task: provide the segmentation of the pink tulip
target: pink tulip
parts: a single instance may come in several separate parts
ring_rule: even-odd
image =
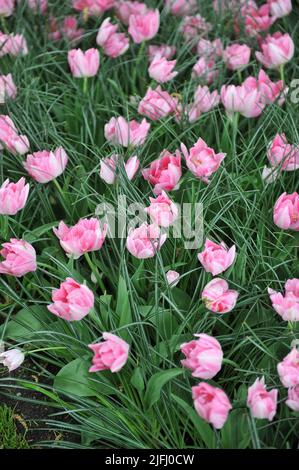
[[[299,385],[299,352],[296,347],[293,347],[291,351],[283,360],[283,361],[278,364],[277,367],[278,374],[282,383],[284,387],[288,388],[293,387]]]
[[[204,82],[205,82],[209,84],[213,82],[217,77],[218,75],[218,71],[215,67],[215,63],[214,59],[202,57],[196,62],[192,70],[192,78],[200,77]]]
[[[280,18],[286,16],[290,14],[292,10],[292,4],[291,0],[267,0],[268,5],[269,3],[271,15],[276,18]]]
[[[62,32],[65,38],[71,42],[74,45],[79,42],[82,38],[84,33],[84,29],[82,28],[78,28],[78,24],[77,19],[75,16],[68,16],[64,18],[62,26]]]
[[[297,412],[299,412],[299,385],[296,385],[298,386],[289,389],[288,392],[288,398],[286,401],[286,405],[294,411]]]
[[[199,40],[203,33],[208,33],[212,29],[212,25],[205,20],[200,14],[189,16],[185,16],[180,28],[180,30],[183,35],[186,42],[194,42]]]
[[[14,11],[14,7],[15,3],[14,0],[0,0],[0,17],[8,17],[12,15]]]
[[[119,157],[116,153],[110,157],[103,159],[100,164],[101,168],[100,169],[100,177],[108,184],[113,184],[116,179],[116,170]],[[140,163],[136,156],[131,156],[128,160],[124,165],[125,171],[129,180],[132,180],[138,170]]]
[[[260,45],[262,52],[256,52],[256,58],[267,68],[278,68],[282,66],[292,59],[294,52],[294,44],[292,39],[288,33],[284,34],[277,32],[272,35],[273,36],[269,35],[262,41]]]
[[[145,15],[148,10],[146,5],[142,2],[134,1],[118,0],[115,5],[116,14],[117,16],[123,24],[128,25],[129,25],[129,19],[131,15]]]
[[[7,74],[9,75],[0,75],[0,103],[5,103],[5,102],[7,98],[14,99],[16,98],[17,93],[17,89],[12,78],[12,74]]]
[[[100,16],[106,11],[114,7],[115,0],[72,0],[73,8],[78,11],[82,11],[88,15],[93,16]]]
[[[169,45],[165,44],[162,44],[158,46],[156,45],[149,45],[148,49],[149,61],[152,62],[156,55],[163,57],[168,60],[172,58],[176,53],[176,47],[174,46]]]
[[[0,214],[5,215],[15,215],[19,210],[23,209],[26,203],[28,197],[29,189],[29,184],[25,184],[25,178],[21,178],[17,183],[10,183],[8,178],[6,179],[0,188]]]
[[[134,147],[139,146],[144,144],[148,134],[150,128],[150,124],[144,118],[140,124],[134,120],[128,122],[122,117],[115,118],[113,116],[105,126],[104,131],[106,139],[113,144],[118,144],[127,147],[131,146]]]
[[[95,218],[86,218],[84,219],[80,219],[78,223],[69,228],[62,220],[59,224],[58,229],[54,228],[53,230],[55,235],[59,238],[61,246],[68,255],[76,259],[85,253],[99,250],[102,246],[104,242],[108,228],[106,223],[104,224],[103,229],[101,229],[99,220]]]
[[[7,54],[13,57],[20,55],[28,55],[28,49],[26,40],[22,34],[4,34],[0,31],[0,58]]]
[[[178,99],[171,96],[166,91],[162,91],[161,87],[159,86],[154,90],[149,87],[144,98],[140,102],[138,108],[138,113],[146,116],[151,119],[155,121],[177,112],[178,104]]]
[[[71,71],[72,75],[77,78],[86,77],[91,77],[96,75],[99,69],[100,63],[100,58],[98,49],[91,48],[84,52],[80,49],[73,49],[68,52],[68,61]]]
[[[279,176],[279,168],[277,167],[272,167],[268,168],[267,166],[264,166],[262,173],[262,181],[263,179],[266,185],[267,185],[276,181]]]
[[[243,68],[248,65],[250,59],[251,49],[246,45],[234,44],[229,46],[224,50],[223,54],[223,58],[226,65],[230,70],[238,70]]]
[[[165,0],[165,5],[170,11],[174,16],[182,17],[193,14],[198,10],[198,5],[196,0]]]
[[[66,153],[62,147],[58,147],[54,152],[45,150],[36,152],[32,154],[27,155],[26,161],[22,163],[24,167],[30,176],[36,181],[40,183],[46,183],[53,180],[63,173],[66,167],[68,161],[68,157]]]
[[[128,31],[132,38],[135,44],[139,44],[143,42],[151,39],[156,36],[159,29],[160,23],[160,17],[159,10],[157,9],[155,10],[147,10],[147,12],[143,14],[136,14],[130,15],[129,20],[129,26]]]
[[[199,57],[204,57],[216,60],[215,59],[218,57],[222,57],[223,53],[223,47],[222,42],[220,38],[218,38],[213,41],[208,40],[204,38],[201,38],[198,43],[197,46],[197,53]]]
[[[234,290],[230,290],[228,283],[224,280],[219,278],[215,278],[207,284],[202,292],[202,299],[207,309],[215,313],[223,314],[231,311],[235,306],[239,293]]]
[[[194,401],[194,405],[197,412],[200,417],[204,420],[213,425],[214,429],[221,429],[225,423],[228,417],[229,411],[233,408],[225,392],[221,389],[208,384],[209,383],[201,382],[196,386],[192,386],[192,397]]]
[[[177,189],[179,180],[180,180],[182,174],[181,163],[181,157],[180,153],[177,149],[174,155],[164,149],[159,158],[151,163],[149,168],[147,168],[142,171],[142,177],[155,187],[153,189],[154,194],[158,195],[161,194],[162,190],[169,191]]]
[[[295,146],[288,143],[285,134],[276,134],[275,138],[271,141],[268,147],[267,152],[267,156],[270,162],[273,167],[280,166],[281,170],[288,171],[293,171],[299,168],[299,149]]]
[[[169,270],[166,274],[167,283],[168,283],[171,288],[175,287],[178,283],[179,282],[180,274],[177,272],[173,270]]]
[[[148,213],[153,223],[162,227],[168,227],[173,224],[173,222],[177,219],[178,215],[178,209],[175,203],[170,199],[163,189],[160,195],[156,198],[150,198],[151,203],[149,207],[145,208],[145,212]]]
[[[118,26],[110,23],[110,18],[106,18],[102,24],[98,32],[96,40],[97,44],[103,48],[104,54],[110,57],[115,58],[125,53],[129,47],[129,40],[124,33],[117,33]]]
[[[0,253],[4,259],[4,261],[0,262],[0,273],[17,277],[21,277],[30,272],[34,272],[37,268],[36,259],[36,253],[32,245],[25,241],[11,238],[9,243],[3,243],[2,246],[3,247]]]
[[[73,279],[68,277],[65,281],[61,283],[59,289],[54,289],[52,293],[52,301],[54,302],[47,307],[50,312],[62,319],[69,321],[79,321],[87,315],[94,306],[94,293],[84,284],[80,284]]]
[[[173,79],[179,72],[173,70],[176,65],[176,60],[170,61],[161,56],[157,54],[152,61],[148,69],[149,76],[154,80],[160,83],[164,83],[169,81]]]
[[[270,288],[268,288],[268,292],[272,303],[272,306],[277,313],[281,316],[283,320],[288,321],[299,321],[299,279],[295,278],[287,281],[285,285],[285,294],[284,296]]]
[[[160,249],[166,240],[168,234],[161,234],[160,229],[155,224],[149,225],[144,222],[141,226],[135,229],[131,228],[129,231],[126,243],[126,246],[129,252],[135,257],[139,259],[144,259],[154,257]]]
[[[229,250],[224,242],[217,244],[208,239],[206,239],[204,250],[198,254],[198,258],[200,262],[203,266],[206,272],[210,272],[214,276],[219,274],[225,271],[234,263],[235,259],[235,244]]]
[[[28,7],[35,13],[40,13],[44,14],[46,12],[48,4],[47,5],[47,0],[28,0]]]
[[[299,193],[295,192],[291,194],[288,194],[284,192],[278,199],[275,204],[274,208],[273,217],[274,223],[280,228],[284,230],[292,230],[299,231]]]
[[[223,355],[222,349],[220,343],[214,338],[206,334],[195,334],[194,336],[199,338],[199,339],[184,343],[180,347],[181,351],[187,358],[181,361],[182,365],[186,367],[192,371],[192,376],[206,380],[211,379],[221,370]]]
[[[262,103],[267,104],[273,103],[277,100],[278,105],[282,105],[285,101],[285,97],[288,91],[288,88],[284,86],[282,79],[276,82],[272,82],[266,73],[262,70],[260,70],[258,77],[257,83],[258,89],[261,95],[260,98]]]
[[[270,9],[269,5],[265,4],[259,8],[254,1],[245,1],[242,6],[241,13],[243,17],[245,28],[246,33],[251,36],[257,36],[259,32],[265,31],[269,29],[273,23],[274,19],[270,16]],[[239,33],[240,29],[236,23],[236,32]]]
[[[109,370],[113,373],[117,372],[123,368],[128,359],[129,350],[130,348],[128,343],[119,337],[115,335],[110,333],[104,332],[102,336],[103,336],[104,342],[94,344],[90,344],[88,347],[93,351],[94,355],[92,362],[92,366],[89,370],[89,372],[95,372],[105,370]]]
[[[187,166],[192,173],[198,178],[205,182],[205,183],[209,183],[209,177],[218,170],[223,159],[225,158],[226,154],[222,153],[216,154],[214,150],[206,145],[203,139],[199,138],[193,147],[188,151],[186,147],[182,142],[181,149],[185,157]]]
[[[278,389],[272,389],[269,393],[266,389],[265,385],[264,376],[260,379],[257,378],[253,385],[248,388],[247,405],[250,409],[251,413],[254,418],[261,419],[267,419],[270,421],[272,421],[276,413],[277,403]]]
[[[19,367],[23,362],[25,358],[25,356],[23,352],[19,349],[18,348],[14,348],[5,352],[1,352],[0,355],[0,364],[2,364],[6,367],[8,368],[9,372],[11,372]]]
[[[188,115],[190,124],[198,120],[202,113],[209,112],[213,108],[219,104],[220,98],[217,90],[210,92],[208,87],[199,85],[196,90],[194,97],[194,102],[190,108]]]
[[[22,155],[28,152],[29,148],[29,143],[28,138],[24,135],[19,135],[15,125],[9,117],[5,115],[0,115],[0,150],[4,146],[7,150],[13,154],[17,154]]]
[[[223,85],[221,89],[221,100],[226,110],[227,116],[232,117],[233,113],[238,112],[245,117],[250,118],[259,116],[262,112],[265,106],[265,104],[262,100],[261,92],[258,89],[257,85],[256,80],[252,81],[247,79],[241,86],[229,85]]]

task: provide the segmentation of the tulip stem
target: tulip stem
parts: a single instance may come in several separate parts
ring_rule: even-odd
[[[139,69],[139,65],[141,61],[143,54],[145,46],[145,41],[143,41],[140,46],[138,52],[136,60],[136,65],[133,71],[133,83],[135,94],[137,94],[137,83],[136,85],[137,77],[137,71],[140,72]]]
[[[83,93],[86,94],[88,89],[88,77],[84,77],[83,80]]]
[[[86,252],[84,255],[87,262],[92,272],[96,278],[103,293],[104,294],[106,293],[106,289],[104,284],[101,278],[97,268],[93,263],[89,255],[90,254]]]
[[[242,82],[242,77],[241,70],[237,70],[238,79],[241,86]]]
[[[58,191],[62,198],[64,208],[68,213],[68,207],[67,209],[68,203],[68,202],[66,198],[65,194],[62,189],[56,178],[54,180],[53,178],[53,183],[54,183]]]
[[[284,67],[283,63],[280,67],[280,77],[284,85],[285,82],[284,71]]]

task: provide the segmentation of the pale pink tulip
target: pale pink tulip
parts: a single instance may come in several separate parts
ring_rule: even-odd
[[[163,57],[168,60],[173,58],[173,57],[176,53],[176,47],[174,46],[169,45],[165,44],[162,44],[158,46],[156,45],[149,45],[148,49],[149,61],[152,62],[152,61],[156,55]]]
[[[134,120],[128,122],[122,117],[114,118],[113,116],[108,123],[104,127],[105,138],[113,144],[118,144],[127,147],[131,146],[134,147],[139,146],[144,144],[148,134],[150,128],[150,124],[144,118],[140,124]]]
[[[135,44],[139,44],[143,42],[151,39],[156,36],[159,29],[160,23],[160,17],[159,10],[158,9],[154,10],[148,10],[143,14],[136,14],[130,15],[129,20],[129,26],[128,31],[132,38]]]
[[[80,284],[73,279],[68,277],[65,281],[61,283],[59,289],[54,289],[52,293],[52,299],[53,303],[46,307],[52,313],[62,319],[69,321],[79,321],[87,315],[94,306],[94,293],[84,284]]]
[[[14,11],[15,1],[13,0],[0,0],[0,17],[8,17],[12,15]]]
[[[9,372],[11,372],[19,367],[23,362],[25,358],[25,356],[23,352],[19,349],[18,348],[14,348],[5,352],[1,352],[0,355],[0,364],[8,368]]]
[[[234,44],[229,46],[224,50],[223,54],[223,58],[226,65],[230,70],[239,70],[243,68],[248,65],[250,59],[251,49],[246,45]]]
[[[254,418],[261,419],[267,419],[270,421],[272,421],[276,413],[277,404],[278,390],[273,388],[269,393],[266,389],[265,385],[264,376],[260,379],[257,378],[253,385],[248,388],[247,405],[250,409],[251,413]]]
[[[92,362],[92,366],[89,370],[89,372],[95,372],[105,370],[109,370],[113,373],[117,372],[123,368],[128,359],[129,350],[130,348],[128,343],[119,337],[115,335],[110,333],[105,332],[102,334],[104,342],[94,344],[90,344],[88,347],[93,351],[94,355]]]
[[[261,43],[260,45],[262,52],[256,52],[256,58],[267,68],[278,68],[282,66],[291,60],[294,54],[294,43],[292,39],[289,34],[277,32],[272,35],[268,35]]]
[[[293,387],[299,385],[299,352],[296,347],[293,347],[290,353],[284,358],[282,362],[278,363],[277,368],[278,374],[282,383],[284,387],[288,388]]]
[[[131,228],[129,231],[126,243],[126,246],[129,252],[135,257],[139,259],[144,259],[154,257],[159,250],[165,242],[168,234],[161,234],[159,227],[153,224],[151,225],[144,223],[141,226],[135,229]]]
[[[168,196],[163,190],[157,198],[149,198],[151,203],[149,207],[145,208],[145,212],[148,213],[153,223],[162,227],[168,227],[173,224],[173,222],[177,219],[178,215],[178,209],[176,205]]]
[[[0,115],[0,150],[4,147],[13,154],[18,154],[22,155],[28,152],[29,148],[29,142],[27,136],[23,135],[19,135],[15,125],[11,119],[6,115]]]
[[[108,184],[113,184],[115,181],[117,176],[116,174],[116,170],[119,158],[119,155],[115,154],[110,157],[103,159],[100,164],[100,177]],[[132,180],[139,168],[140,162],[136,156],[131,156],[128,160],[124,165],[125,171],[129,180]]]
[[[276,82],[272,82],[266,73],[262,70],[260,70],[258,77],[257,83],[258,89],[260,92],[260,98],[262,103],[267,104],[274,103],[277,99],[277,104],[281,106],[285,102],[285,97],[288,91],[288,87],[285,86],[282,80]]]
[[[217,77],[218,75],[218,71],[216,68],[215,62],[213,58],[209,58],[201,57],[196,63],[193,67],[192,72],[192,78],[200,77],[205,83],[209,84],[213,82]]]
[[[285,285],[285,294],[284,296],[270,288],[268,288],[268,291],[272,305],[275,311],[281,316],[283,320],[288,321],[299,321],[299,279],[295,278],[288,280]]]
[[[284,230],[292,230],[299,231],[299,193],[295,192],[291,194],[288,194],[284,192],[278,199],[274,205],[273,216],[274,223],[280,228]]]
[[[115,4],[114,9],[115,7],[116,14],[117,16],[123,24],[128,25],[129,25],[129,19],[131,15],[144,15],[148,10],[148,9],[145,3],[137,1],[118,0]]]
[[[68,61],[71,71],[72,75],[77,78],[87,77],[91,77],[96,75],[99,69],[100,63],[100,58],[98,49],[91,48],[84,52],[80,49],[73,49],[68,52]]]
[[[218,57],[222,57],[223,51],[223,47],[221,39],[218,38],[213,41],[203,38],[201,38],[198,43],[197,46],[197,53],[199,57],[204,57],[210,59],[214,59],[214,60]]]
[[[20,55],[28,55],[28,48],[26,40],[22,34],[5,34],[0,31],[0,57],[1,57],[7,54],[13,57]]]
[[[206,272],[210,272],[214,276],[219,274],[225,271],[234,263],[236,254],[235,252],[236,248],[234,244],[229,250],[224,242],[217,244],[206,238],[206,240],[203,251],[197,255],[200,262],[204,268]]]
[[[223,355],[222,349],[220,344],[214,337],[202,333],[193,335],[198,338],[187,343],[183,343],[180,347],[180,349],[187,358],[181,361],[182,365],[186,367],[192,371],[192,376],[206,380],[211,379],[221,370]]]
[[[290,0],[267,0],[268,5],[269,3],[271,15],[276,18],[280,18],[286,16],[290,14],[292,10],[292,1]]]
[[[161,194],[162,190],[169,191],[177,189],[179,180],[180,180],[182,174],[181,163],[181,157],[180,153],[177,149],[174,155],[164,149],[159,158],[151,163],[149,168],[147,168],[142,171],[142,175],[148,182],[154,186],[153,190],[154,194],[158,195]]]
[[[206,308],[212,312],[221,314],[229,312],[234,308],[239,294],[236,290],[230,290],[228,283],[224,280],[219,278],[215,278],[207,284],[202,292],[202,296],[201,296]]]
[[[61,246],[68,255],[76,259],[85,253],[99,250],[102,246],[104,242],[108,227],[105,223],[102,230],[98,218],[86,218],[84,219],[80,219],[78,223],[71,227],[68,227],[62,220],[59,224],[58,229],[54,228],[53,230],[55,235],[59,238]]]
[[[11,74],[7,74],[9,75],[0,75],[0,104],[5,103],[5,102],[8,98],[13,99],[15,99],[17,94],[17,89],[15,85]]]
[[[183,16],[194,14],[198,9],[198,5],[196,0],[165,0],[165,5],[170,11],[174,16],[181,17],[185,17]]]
[[[288,144],[285,134],[276,134],[275,138],[270,142],[267,151],[267,156],[270,162],[273,167],[280,166],[281,170],[288,171],[293,171],[299,168],[299,148],[294,145]]]
[[[293,387],[288,390],[288,398],[286,401],[286,405],[294,411],[297,412],[299,412],[299,385],[295,386],[297,387]]]
[[[124,33],[117,33],[118,25],[114,25],[110,22],[110,18],[106,18],[102,24],[98,32],[96,40],[97,44],[103,48],[104,54],[110,57],[115,58],[125,53],[129,47],[129,40]]]
[[[180,30],[183,35],[186,42],[190,42],[195,43],[199,40],[203,33],[207,33],[212,29],[212,25],[205,20],[200,14],[189,16],[185,16],[185,17],[181,25]]]
[[[203,139],[199,138],[193,147],[188,151],[186,147],[182,142],[181,149],[185,157],[187,166],[192,173],[198,178],[205,182],[205,183],[209,183],[209,178],[219,169],[220,165],[227,154],[221,153],[216,154],[215,151],[206,144]]]
[[[21,277],[30,272],[34,272],[37,268],[36,259],[36,253],[32,245],[25,241],[11,238],[9,242],[2,244],[2,249],[0,253],[4,259],[0,264],[0,273],[17,277]]]
[[[29,189],[29,184],[25,184],[25,178],[21,178],[17,183],[10,183],[8,179],[6,179],[0,188],[0,215],[15,215],[19,210],[23,209],[26,203],[28,197]]]
[[[221,100],[226,110],[227,115],[231,118],[234,113],[238,112],[245,117],[250,118],[256,117],[260,115],[265,107],[265,103],[263,102],[261,93],[258,88],[256,80],[247,80],[240,86],[230,85],[223,85],[221,89]]]
[[[177,112],[178,104],[178,98],[172,96],[167,92],[162,90],[160,85],[154,90],[150,87],[149,87],[144,98],[140,102],[138,108],[138,113],[146,116],[151,119],[155,121]]]
[[[32,154],[27,155],[26,161],[22,163],[24,167],[30,176],[36,181],[40,183],[46,183],[56,178],[63,173],[66,167],[68,161],[68,157],[66,153],[62,147],[58,147],[54,152],[45,150],[36,152]]]
[[[173,70],[176,65],[176,60],[169,61],[164,57],[157,54],[152,61],[148,69],[149,76],[153,79],[160,83],[164,83],[169,81],[173,79],[179,73]]]
[[[221,429],[225,423],[228,417],[229,411],[233,408],[225,392],[221,389],[204,382],[201,382],[197,385],[192,387],[192,397],[194,401],[194,405],[197,412],[200,417],[209,423],[212,424],[215,429]]]
[[[178,283],[179,282],[180,274],[177,272],[173,270],[169,270],[166,274],[167,283],[168,283],[171,288],[175,287]]]
[[[208,87],[199,85],[196,90],[194,97],[194,101],[189,110],[188,116],[189,118],[189,122],[192,123],[196,122],[198,120],[202,113],[208,112],[212,109],[219,104],[220,99],[220,95],[219,95],[217,90],[210,92]]]

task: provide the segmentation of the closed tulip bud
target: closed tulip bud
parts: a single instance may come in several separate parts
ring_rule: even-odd
[[[100,63],[100,58],[98,49],[91,48],[84,52],[80,49],[73,49],[68,52],[68,61],[71,71],[72,75],[77,78],[81,78],[92,77],[96,75],[99,69]]]

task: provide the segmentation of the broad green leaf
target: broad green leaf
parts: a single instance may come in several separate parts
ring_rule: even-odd
[[[46,307],[39,305],[35,305],[31,307],[26,307],[20,310],[8,323],[5,330],[5,336],[9,338],[19,340],[23,339],[27,339],[32,336],[38,331],[48,329],[47,327],[49,324],[49,318],[51,318],[51,314],[47,312]]]
[[[147,385],[144,399],[144,403],[146,408],[150,408],[160,399],[161,391],[164,385],[171,380],[176,377],[182,374],[184,370],[176,368],[178,369],[170,369],[158,372],[151,377]]]
[[[132,321],[130,304],[128,294],[126,283],[124,279],[120,275],[118,286],[116,312],[119,318],[119,328],[123,327],[131,323]],[[120,334],[124,339],[128,339],[128,333],[123,328],[120,333]]]
[[[131,378],[130,383],[140,392],[142,392],[144,389],[145,388],[143,376],[140,367],[137,367],[134,371],[134,372]]]

